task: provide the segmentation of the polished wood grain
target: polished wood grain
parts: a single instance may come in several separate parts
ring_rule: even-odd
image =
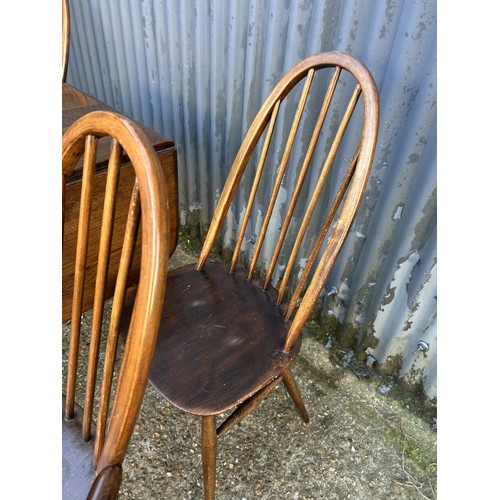
[[[321,131],[327,115],[340,74],[340,69],[338,66],[333,74],[328,88],[307,150],[290,202],[287,212],[284,219],[275,250],[270,263],[265,279],[264,288],[267,289],[271,281],[289,227],[303,186],[306,178]],[[290,274],[286,272],[281,284],[281,289],[285,288]],[[308,227],[304,219],[301,227]],[[288,262],[294,262],[293,253]],[[281,296],[280,301],[284,298]]]
[[[87,496],[87,500],[113,500],[117,499],[122,479],[122,468],[120,464],[116,464],[107,467],[100,472],[94,481],[90,490]]]
[[[216,421],[215,416],[204,416],[202,419],[202,457],[205,500],[215,500],[215,487],[216,481],[215,477],[216,465],[217,441],[216,426]]]
[[[280,285],[278,301],[282,301],[286,292],[288,283],[292,270],[294,264],[296,260],[305,235],[328,177],[335,157],[355,107],[360,94],[360,86],[357,85],[349,102],[338,129],[316,184],[312,195],[307,206],[306,211],[302,219],[300,227],[295,237],[293,248],[291,253]],[[268,276],[266,283],[268,283],[271,276]]]
[[[277,173],[275,182],[264,219],[261,230],[256,243],[255,249],[248,273],[249,278],[253,277],[253,273],[264,242],[269,224],[282,183],[299,125],[305,106],[314,74],[314,70],[312,68],[308,73],[300,98],[291,128]]]
[[[63,498],[85,498],[91,490],[90,498],[116,498],[121,479],[121,466],[138,414],[146,386],[157,336],[166,284],[169,248],[169,209],[166,184],[158,157],[147,137],[138,125],[119,114],[107,111],[94,111],[77,120],[64,134],[62,148],[63,200],[67,200],[66,186],[79,160],[83,157],[81,192],[77,225],[76,250],[69,352],[67,370],[66,393],[63,397]],[[135,180],[128,196],[129,204],[122,255],[119,261],[117,285],[112,307],[109,331],[105,333],[102,328],[107,273],[110,263],[111,234],[114,228],[123,150],[129,159]],[[92,198],[96,196],[95,178],[98,144],[103,137],[111,137],[110,158],[101,219],[95,223],[101,230],[96,269],[89,269],[86,264],[92,213]],[[93,299],[93,315],[88,358],[83,409],[76,400],[76,392],[79,356],[81,351],[80,333],[84,286],[89,272],[97,274],[91,282],[96,284]],[[134,290],[133,316],[126,324],[121,317],[134,246],[138,245],[138,231],[141,235],[140,279]],[[116,366],[116,343],[119,323],[129,332],[121,364]],[[106,335],[102,383],[97,381],[98,363],[102,336]],[[94,406],[98,409],[98,426],[94,421]],[[63,224],[67,215],[63,202]],[[96,399],[96,392],[100,385],[100,396]],[[115,382],[116,386],[113,394],[111,387]]]
[[[65,82],[66,80],[68,65],[69,61],[70,43],[70,15],[69,0],[62,0],[62,81]]]
[[[298,350],[299,345],[290,353],[281,353],[287,330],[283,313],[270,294],[262,292],[262,282],[258,280],[251,282],[247,280],[245,271],[240,269],[230,274],[228,265],[221,263],[207,263],[201,271],[197,271],[192,264],[169,272],[168,290],[150,376],[151,383],[165,398],[182,410],[197,415],[217,415],[239,404],[279,375],[293,360]],[[130,291],[123,318],[130,318],[134,295]]]
[[[312,67],[315,71],[328,67],[336,67],[353,75],[358,83],[343,120],[344,125],[352,113],[350,109],[359,99],[358,93],[363,96],[364,108],[362,138],[354,172],[345,196],[344,203],[333,232],[297,311],[290,311],[287,317],[295,316],[288,332],[285,347],[286,352],[292,348],[316,302],[346,237],[360,204],[369,175],[375,151],[379,121],[379,104],[377,88],[374,79],[364,64],[351,55],[340,52],[332,52],[314,55],[302,61],[289,71],[275,87],[264,103],[252,124],[236,156],[220,197],[196,267],[201,269],[211,253],[248,162],[259,140],[271,117],[276,103],[283,100],[295,85],[308,75]],[[325,161],[325,166],[332,162],[338,149],[337,142],[342,139],[343,133],[341,127]]]
[[[282,382],[303,421],[308,422],[309,416],[290,368],[300,348],[302,328],[313,310],[360,205],[373,160],[378,130],[379,106],[376,85],[368,69],[354,57],[340,52],[330,52],[309,57],[292,68],[278,83],[262,106],[250,127],[237,154],[219,199],[197,263],[169,272],[169,292],[166,298],[150,378],[152,385],[171,403],[182,410],[202,417],[202,455],[205,499],[215,499],[217,440],[260,405],[276,386]],[[222,226],[249,163],[257,165],[254,179],[242,217],[243,225],[238,234],[231,264],[210,262],[209,257],[220,237]],[[278,238],[267,231],[300,128],[313,132],[290,197]],[[326,192],[328,210],[318,210],[318,202],[331,182],[327,182],[336,165],[345,163],[336,157],[359,102],[362,102],[360,139],[341,181],[338,193]],[[325,127],[334,125],[326,120],[336,89],[347,87],[345,77],[354,90],[340,111],[337,129],[327,152],[317,151],[320,135]],[[263,208],[263,221],[246,271],[237,265],[252,206],[257,198]],[[294,106],[286,98],[298,84],[298,100],[280,158],[267,161],[279,113]],[[312,245],[312,250],[299,278],[291,280],[300,248],[314,217],[319,217],[320,233]],[[308,199],[301,203],[305,214],[298,216],[296,212],[314,155],[321,155],[322,165],[314,178]],[[314,82],[320,70],[329,74],[324,96],[320,96],[318,114],[308,107]],[[256,271],[260,252],[268,238],[277,243],[263,281],[259,280]],[[266,204],[258,194],[265,167],[274,172],[274,184],[266,191],[271,193]],[[285,268],[277,291],[270,283],[278,262]],[[215,418],[224,412],[232,412],[216,430]],[[255,163],[250,160],[259,143],[261,152]],[[285,234],[293,244],[284,245]],[[127,314],[131,315],[131,306],[126,304]]]
[[[66,243],[63,249],[62,268],[62,321],[67,321],[70,317],[72,294],[74,263],[76,248],[77,225],[81,193],[83,157],[77,163],[65,186],[66,206],[66,219],[64,227],[64,238]],[[130,199],[129,195],[135,181],[135,173],[124,151],[121,160],[120,181],[118,187],[119,192],[116,201],[116,221],[110,247],[110,262],[104,294],[106,298],[110,298],[114,291]],[[172,141],[141,125],[139,126],[156,151],[167,185],[167,193],[170,210],[170,219],[169,249],[170,256],[175,249],[177,242],[179,216],[178,211],[178,185],[176,148]],[[103,137],[98,141],[96,153],[94,183],[95,196],[92,197],[90,209],[94,217],[90,222],[86,267],[96,271],[101,227],[93,222],[102,220],[104,198],[108,173],[108,166],[111,144],[110,137]],[[62,84],[62,101],[63,105],[62,122],[63,133],[79,118],[92,111],[114,111],[110,107],[75,88],[68,84]],[[93,280],[97,273],[91,272],[84,285],[82,311],[88,310],[93,306],[95,284]],[[140,254],[140,239],[138,251],[134,256],[131,270],[129,276],[130,283],[137,282],[139,276]]]
[[[280,106],[279,100],[274,106],[273,111],[266,135],[256,172],[247,204],[247,209],[245,212],[233,253],[231,265],[231,272],[233,272],[237,264],[241,247],[243,241],[250,217],[252,208],[255,200],[262,175],[269,148]],[[249,277],[252,275],[249,272]]]

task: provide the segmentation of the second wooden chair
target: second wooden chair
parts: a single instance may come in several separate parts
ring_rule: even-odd
[[[169,244],[168,236],[169,212],[165,181],[156,153],[141,129],[125,117],[111,112],[95,111],[80,118],[64,133],[62,150],[63,222],[63,252],[75,255],[70,261],[75,262],[72,286],[73,295],[68,358],[66,373],[66,391],[63,395],[62,421],[63,497],[73,500],[81,498],[112,499],[117,497],[121,482],[123,461],[137,418],[147,384],[163,303],[167,273]],[[125,233],[121,255],[117,257],[120,263],[108,328],[104,326],[104,300],[115,222],[115,209],[121,186],[119,182],[122,158],[126,155],[133,167],[137,179],[131,194],[121,190],[121,195],[130,195],[130,210],[126,216]],[[120,364],[116,361],[117,343],[129,268],[138,238],[139,227],[141,244],[136,249],[141,258],[141,273],[133,308],[133,318],[120,326],[127,329],[128,337]],[[101,139],[111,145],[104,201],[100,204],[93,196],[94,189],[97,145]],[[87,357],[82,356],[81,321],[85,280],[94,283],[92,321]],[[66,181],[83,155],[81,195],[79,199],[65,200]],[[100,219],[96,226],[100,232],[97,269],[94,273],[87,265],[91,219]],[[70,205],[79,207],[76,241],[64,236],[73,231],[69,223],[64,227],[64,215]],[[77,383],[80,360],[87,361],[85,383]],[[105,349],[99,392],[98,367],[103,336]],[[94,424],[94,409],[98,415]],[[83,390],[78,399],[79,387]]]
[[[375,151],[379,115],[378,94],[373,78],[365,66],[352,56],[337,51],[309,57],[292,68],[275,87],[256,116],[237,154],[223,189],[197,263],[169,272],[169,286],[150,377],[151,384],[175,407],[202,418],[202,455],[205,499],[215,498],[215,485],[217,440],[253,410],[282,382],[290,395],[303,420],[307,422],[309,418],[290,367],[301,347],[301,331],[314,307],[347,235],[363,196]],[[249,187],[231,264],[208,262],[208,258],[219,239],[223,224],[245,170],[254,151],[261,151],[255,164],[254,182]],[[337,161],[338,190],[331,195],[327,180],[361,95],[363,99],[361,125],[349,162]],[[309,142],[289,190],[288,205],[281,218],[279,231],[267,229],[278,226],[272,222],[282,201],[282,188],[299,128],[302,139],[309,133]],[[285,109],[288,114],[292,104],[295,108],[281,158],[276,163],[269,153],[276,128],[282,138],[285,121],[277,127],[279,110]],[[313,155],[322,155],[322,151],[316,151],[323,130],[336,122],[337,128],[317,171],[312,173]],[[313,112],[311,87],[320,69],[330,72],[320,99],[314,94],[318,112]],[[344,95],[345,109],[335,119],[326,120],[336,88]],[[311,246],[305,236],[314,215],[323,218],[316,240]],[[248,240],[252,242],[245,271],[237,263]],[[268,262],[260,263],[261,252],[269,238],[274,249]],[[275,171],[274,185],[260,182],[266,167]],[[296,263],[304,247],[311,247],[306,253],[307,261],[298,273]],[[286,99],[301,81],[303,86],[293,103],[286,103]],[[326,191],[327,210],[317,208],[322,191]],[[261,187],[270,194],[266,209],[262,209]],[[216,416],[234,409],[226,420],[217,427]],[[252,216],[252,209],[258,201],[260,212]],[[311,126],[304,125],[306,118],[315,118]],[[309,191],[309,199],[301,198],[301,191]],[[264,268],[262,279],[257,274],[259,267]],[[350,97],[344,93],[349,86],[352,90]],[[345,167],[343,178],[338,173]],[[295,215],[300,205],[301,216]],[[253,216],[253,228],[248,227]]]

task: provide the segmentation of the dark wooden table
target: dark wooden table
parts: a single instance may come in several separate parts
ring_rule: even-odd
[[[81,187],[81,171],[82,159],[68,181],[66,188],[66,209],[64,229],[64,242],[62,258],[62,321],[70,320],[79,202]],[[166,179],[170,213],[170,256],[175,249],[177,243],[178,225],[178,198],[177,157],[175,143],[146,127],[141,126],[157,152]],[[116,221],[113,237],[106,294],[107,298],[113,296],[130,197],[135,178],[131,163],[124,162],[120,176],[121,190],[125,195],[117,200]],[[63,134],[72,123],[85,114],[97,110],[113,110],[111,107],[77,89],[66,83],[62,83],[62,130]],[[97,156],[94,198],[92,209],[96,215],[94,220],[100,221],[106,180],[110,138],[99,141]],[[91,277],[97,265],[97,256],[100,228],[97,223],[91,226],[87,264]],[[95,282],[86,278],[84,296],[84,311],[93,307],[93,289]],[[131,283],[138,281],[140,258],[140,251],[136,251],[130,275]],[[136,248],[140,249],[140,240]]]

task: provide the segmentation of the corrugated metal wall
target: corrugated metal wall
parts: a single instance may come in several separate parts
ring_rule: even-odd
[[[212,0],[185,2],[169,0],[70,0],[72,23],[68,82],[174,140],[178,149],[181,226],[194,236],[205,232],[220,189],[247,128],[274,84],[298,61],[316,52],[338,50],[354,54],[370,68],[380,90],[381,122],[378,147],[366,196],[323,296],[323,320],[334,338],[355,350],[359,356],[371,355],[386,372],[397,374],[412,386],[422,386],[427,397],[436,398],[436,299],[436,0],[252,0],[244,1]],[[237,198],[232,218],[226,227],[226,240],[232,233],[231,220],[237,222],[240,206]]]

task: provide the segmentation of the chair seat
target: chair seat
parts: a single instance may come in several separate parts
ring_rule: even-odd
[[[280,308],[261,287],[247,280],[245,274],[241,271],[230,274],[226,264],[208,262],[200,272],[192,264],[175,270],[168,274],[168,292],[165,304],[149,381],[168,401],[186,412],[198,415],[216,415],[242,402],[281,374],[284,369],[293,361],[300,347],[300,339],[289,354],[282,351],[287,330],[287,326]],[[124,313],[124,318],[130,314],[129,310]]]
[[[75,417],[71,420],[65,420],[65,394],[62,398],[62,498],[73,499],[71,500],[85,499],[90,489],[95,478],[95,469],[93,463],[93,441],[84,442],[82,439],[82,426],[83,410],[79,405],[75,404]]]

